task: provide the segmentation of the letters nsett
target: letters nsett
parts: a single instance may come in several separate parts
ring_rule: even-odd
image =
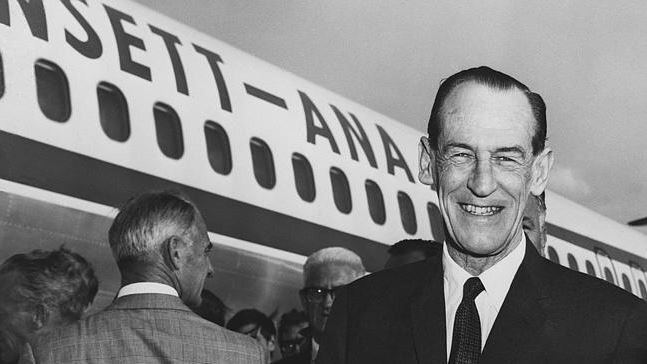
[[[131,15],[103,4],[109,22],[116,42],[121,70],[147,81],[152,81],[150,68],[132,59],[131,47],[146,51],[144,40],[128,32],[124,26],[124,22],[136,26],[136,21]],[[74,18],[85,33],[85,38],[80,39],[65,28],[65,41],[78,53],[90,59],[98,59],[103,55],[102,40],[77,6],[88,6],[87,0],[58,0]],[[378,168],[372,147],[365,131],[357,117],[353,113],[348,113],[352,122],[336,107],[331,104],[330,106],[342,127],[351,158],[358,161],[358,156],[355,140],[358,142],[369,164],[374,168]],[[307,133],[307,141],[312,144],[316,144],[317,136],[326,139],[334,153],[340,154],[336,141],[322,114],[306,93],[302,91],[298,91],[303,107]],[[177,92],[189,96],[189,90],[183,64],[177,48],[182,45],[180,38],[173,34],[154,25],[148,24],[149,30],[163,41],[173,68]],[[46,11],[42,0],[14,0],[12,6],[19,5],[22,13],[33,36],[44,41],[49,41]],[[218,92],[221,110],[233,112],[226,82],[219,65],[224,63],[220,55],[196,44],[192,44],[194,51],[204,56],[210,67]],[[410,182],[415,183],[411,172],[400,150],[388,133],[380,126],[376,125],[384,149],[385,161],[388,173],[395,176],[395,167],[402,169]],[[0,23],[11,27],[10,5],[8,0],[0,0]]]

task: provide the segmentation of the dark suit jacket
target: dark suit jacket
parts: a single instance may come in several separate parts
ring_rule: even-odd
[[[117,299],[106,309],[75,324],[58,330],[40,339],[33,348],[34,358],[37,363],[117,363],[121,364],[134,363],[229,363],[234,364],[263,363],[263,353],[261,347],[252,339],[243,335],[229,331],[205,320],[193,313],[178,297],[161,294],[139,294],[125,296]]]
[[[524,259],[513,281],[483,350],[481,363],[647,363],[647,303],[628,293],[601,280],[568,269],[540,257],[528,242]],[[343,288],[336,298],[317,359],[317,364],[347,363],[351,364],[372,363],[446,363],[445,313],[441,253],[423,261],[372,274]]]

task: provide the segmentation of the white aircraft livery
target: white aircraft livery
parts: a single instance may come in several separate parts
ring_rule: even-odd
[[[0,243],[0,259],[37,248],[54,249],[63,244],[91,260],[100,280],[100,291],[93,307],[100,309],[112,300],[121,282],[107,242],[107,230],[117,210],[129,197],[147,190],[175,189],[183,191],[197,204],[205,218],[215,248],[211,258],[216,272],[206,286],[234,309],[256,307],[267,313],[299,307],[297,291],[301,286],[301,266],[308,254],[326,246],[344,246],[360,254],[370,272],[382,269],[388,246],[404,238],[444,240],[436,192],[417,181],[417,144],[422,133],[284,71],[140,5],[122,0],[0,0]],[[565,266],[607,280],[647,300],[647,236],[548,191],[548,258]]]

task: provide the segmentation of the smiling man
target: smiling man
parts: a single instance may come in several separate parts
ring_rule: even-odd
[[[636,297],[603,281],[567,269],[540,257],[522,230],[522,220],[528,199],[543,194],[553,162],[553,153],[546,145],[546,109],[542,98],[512,77],[487,67],[480,67],[462,71],[446,79],[438,90],[428,126],[428,137],[421,138],[419,179],[423,184],[436,185],[446,236],[442,253],[423,261],[376,273],[341,289],[333,306],[317,363],[605,363],[610,362],[647,363],[647,304]]]

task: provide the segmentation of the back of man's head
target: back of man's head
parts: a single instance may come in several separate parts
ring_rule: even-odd
[[[361,259],[357,254],[350,250],[342,247],[329,247],[317,251],[309,256],[306,261],[303,268],[305,285],[307,285],[310,278],[312,278],[314,271],[322,267],[332,267],[334,266],[347,268],[352,274],[354,279],[360,278],[366,274],[366,270]]]
[[[11,331],[20,339],[29,340],[33,335],[46,332],[56,327],[78,320],[91,304],[98,290],[98,281],[91,266],[83,257],[64,248],[52,251],[35,250],[29,253],[14,255],[0,265],[0,313],[0,320],[5,325],[3,329]]]
[[[419,239],[407,239],[399,241],[388,249],[389,258],[385,264],[385,268],[390,268],[401,265],[407,264],[426,259],[442,250],[442,244],[434,241]]]
[[[255,309],[243,309],[235,314],[229,321],[226,326],[227,329],[247,335],[255,339],[260,344],[264,351],[265,363],[270,363],[276,347],[276,330],[273,321],[263,313]]]
[[[496,90],[506,91],[515,88],[523,92],[527,98],[536,123],[534,133],[531,141],[534,155],[538,154],[544,150],[547,130],[546,117],[546,107],[542,97],[538,94],[533,92],[524,84],[512,77],[508,75],[485,66],[481,66],[460,71],[444,80],[441,84],[437,92],[428,124],[428,130],[429,142],[432,149],[436,150],[442,119],[444,101],[458,85],[468,82],[473,82],[477,84],[487,86]]]
[[[193,203],[179,193],[172,191],[150,192],[139,195],[127,201],[115,218],[109,230],[109,241],[112,252],[122,273],[124,269],[128,269],[134,265],[151,264],[161,259],[161,248],[164,241],[171,236],[176,235],[184,236],[190,233],[198,219],[199,213]]]

